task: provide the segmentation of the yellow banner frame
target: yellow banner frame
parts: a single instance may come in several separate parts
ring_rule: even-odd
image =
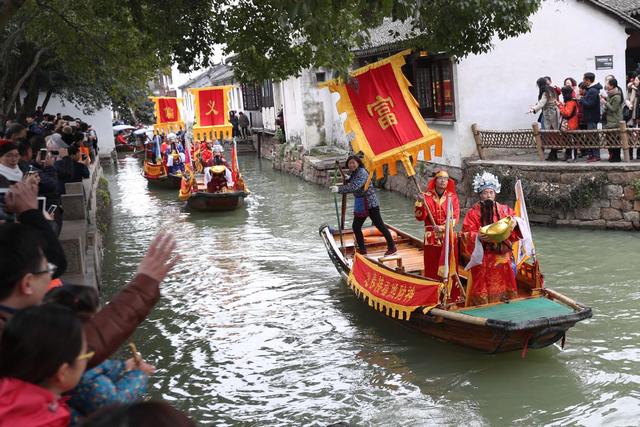
[[[194,140],[204,141],[202,140],[227,139],[231,139],[232,137],[233,128],[229,121],[229,92],[235,87],[232,85],[223,85],[225,86],[220,86],[196,88],[188,88],[188,92],[194,96],[195,114],[195,122],[193,129]],[[224,125],[208,126],[200,126],[198,122],[200,117],[199,92],[205,90],[217,90],[222,88],[223,92],[224,116]]]
[[[338,93],[340,97],[336,104],[337,109],[340,114],[347,113],[347,118],[344,124],[345,131],[347,135],[353,132],[355,136],[351,142],[354,153],[364,152],[364,164],[370,172],[375,171],[378,177],[383,177],[383,166],[387,164],[389,175],[397,175],[397,161],[401,161],[409,177],[415,175],[414,167],[417,163],[419,151],[423,152],[425,162],[431,160],[431,147],[435,147],[435,157],[442,157],[442,137],[440,133],[429,128],[419,110],[418,103],[409,90],[411,84],[402,72],[401,67],[406,64],[405,56],[411,53],[411,49],[407,49],[389,57],[367,65],[350,72],[350,77],[356,77],[371,70],[387,64],[391,65],[407,106],[423,137],[394,149],[385,152],[376,156],[368,143],[364,132],[358,120],[349,96],[345,82],[341,79],[336,79],[321,83],[319,87],[326,87],[332,92]]]

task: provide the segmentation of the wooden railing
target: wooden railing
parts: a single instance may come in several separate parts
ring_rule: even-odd
[[[540,161],[544,160],[544,149],[598,149],[621,148],[625,161],[630,161],[628,148],[640,148],[640,128],[627,128],[625,121],[620,121],[618,128],[614,129],[565,131],[555,130],[542,130],[537,122],[532,124],[532,129],[500,130],[480,130],[476,123],[471,126],[478,154],[481,159],[486,159],[486,149],[527,149],[536,150]]]

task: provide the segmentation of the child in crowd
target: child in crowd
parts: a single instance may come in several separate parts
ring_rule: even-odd
[[[155,367],[139,359],[132,358],[126,361],[118,360],[107,360],[94,368],[85,372],[76,387],[66,395],[70,396],[67,404],[76,412],[79,419],[88,416],[102,407],[117,403],[128,403],[137,401],[146,392],[149,375],[154,373]],[[97,291],[93,288],[85,286],[65,284],[64,286],[52,289],[45,297],[45,301],[65,306],[74,311],[81,320],[86,321],[99,310],[99,300]],[[73,425],[77,421],[74,413]]]
[[[93,353],[88,351],[82,323],[73,311],[65,307],[51,304],[26,308],[15,313],[5,327],[0,340],[0,426],[43,427],[67,426],[70,421],[70,410],[62,396],[77,385]]]

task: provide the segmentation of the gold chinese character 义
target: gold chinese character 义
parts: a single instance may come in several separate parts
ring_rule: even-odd
[[[214,109],[215,105],[215,101],[211,100],[208,104],[209,110],[206,114],[206,115],[210,115],[212,114],[217,115],[218,113],[218,111]]]
[[[391,110],[395,105],[391,97],[383,98],[379,95],[377,95],[375,100],[376,101],[372,103],[367,105],[367,110],[371,117],[373,117],[375,112],[378,117],[378,122],[381,128],[384,130],[394,125],[399,124],[396,116]]]
[[[165,115],[167,119],[173,119],[174,117],[174,113],[172,108],[171,107],[167,107],[163,110],[165,111]]]

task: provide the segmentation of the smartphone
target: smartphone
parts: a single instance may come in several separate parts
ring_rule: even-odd
[[[50,152],[52,156],[59,156],[59,150],[51,150]]]
[[[39,150],[39,157],[38,157],[40,161],[45,161],[47,155],[47,151],[48,152],[46,148],[44,148]]]
[[[38,202],[38,209],[42,211],[44,214],[46,211],[46,197],[39,197],[37,198]]]
[[[48,214],[53,215],[58,206],[54,204],[47,209],[47,213],[50,213]]]

